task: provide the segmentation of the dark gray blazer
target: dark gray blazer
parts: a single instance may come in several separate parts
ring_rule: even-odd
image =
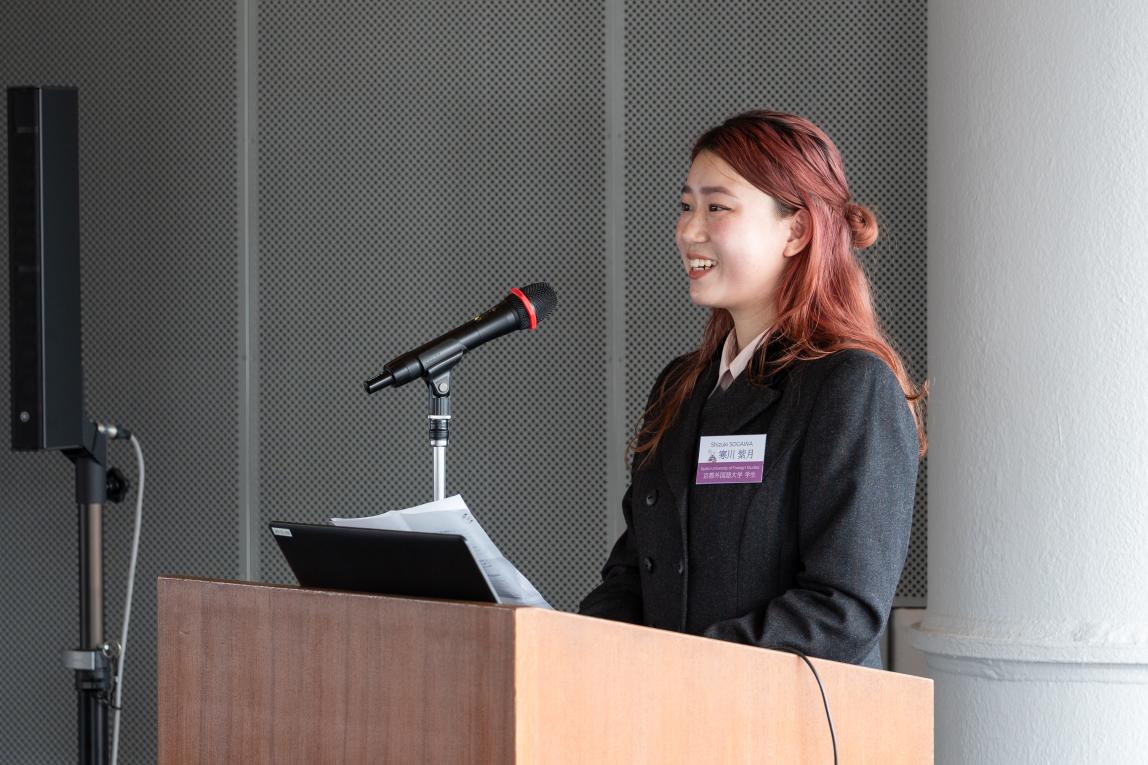
[[[758,646],[794,649],[810,656],[880,668],[879,637],[887,621],[908,548],[918,465],[918,443],[914,420],[894,373],[877,356],[861,350],[844,350],[812,362],[800,362],[756,387],[749,382],[749,368],[706,410],[706,432],[699,432],[700,413],[717,381],[721,351],[717,352],[651,460],[641,468],[635,455],[630,485],[622,499],[626,526],[602,569],[603,582],[581,601],[579,613]],[[700,435],[767,434],[762,483],[694,486]],[[649,397],[652,402],[661,383],[684,355],[663,369]],[[767,351],[772,359],[781,348],[775,342]]]

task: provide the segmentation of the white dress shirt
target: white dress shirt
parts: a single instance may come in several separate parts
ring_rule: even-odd
[[[735,355],[736,337],[736,331],[732,328],[724,342],[719,370],[719,379],[710,395],[712,396],[719,388],[723,391],[743,372],[748,365],[755,351],[769,329],[764,330],[749,342]]]

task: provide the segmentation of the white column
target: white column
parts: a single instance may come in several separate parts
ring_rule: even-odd
[[[1148,5],[1142,0],[1022,2],[1018,0],[947,0],[929,5],[929,376],[933,383],[930,406],[928,609],[913,636],[914,645],[926,653],[935,685],[937,763],[1148,763]]]

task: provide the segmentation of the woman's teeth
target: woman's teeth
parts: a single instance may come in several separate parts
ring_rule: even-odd
[[[691,270],[698,269],[708,269],[713,267],[716,265],[716,261],[705,259],[689,259],[689,267]]]

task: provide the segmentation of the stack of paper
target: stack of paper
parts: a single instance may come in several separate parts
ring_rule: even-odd
[[[535,588],[501,553],[469,510],[461,496],[456,494],[441,500],[405,509],[362,518],[332,518],[331,522],[338,526],[421,532],[458,534],[463,536],[475,559],[480,565],[501,603],[548,608],[552,608]]]

